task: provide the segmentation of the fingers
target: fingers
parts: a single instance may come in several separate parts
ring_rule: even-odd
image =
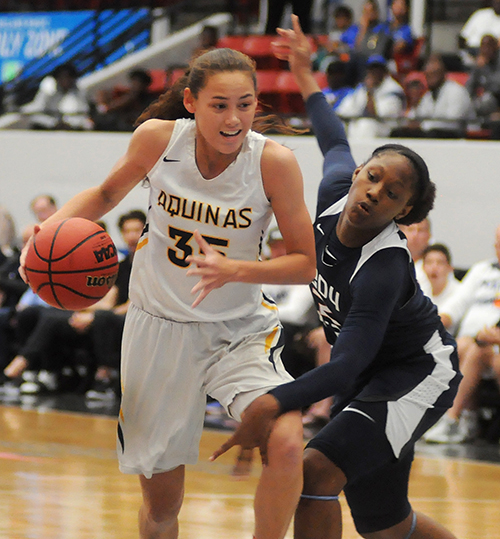
[[[202,252],[206,255],[210,252],[214,250],[213,249],[210,245],[203,237],[199,232],[200,231],[196,230],[194,232],[194,238],[198,244]]]
[[[231,448],[236,445],[237,445],[234,434],[231,438],[230,438],[219,447],[209,458],[210,461],[213,461],[226,452]]]

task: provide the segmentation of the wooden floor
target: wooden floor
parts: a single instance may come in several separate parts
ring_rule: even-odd
[[[115,456],[115,421],[111,418],[66,412],[26,410],[13,406],[0,406],[0,539],[138,539],[136,517],[140,501],[137,477],[120,474]],[[500,465],[445,458],[418,457],[415,462],[410,488],[411,499],[415,509],[427,513],[448,527],[461,539],[498,539],[500,535]],[[204,430],[199,464],[188,468],[185,501],[181,514],[181,539],[251,539],[253,523],[252,499],[259,471],[257,464],[249,479],[237,481],[230,476],[234,452],[211,464],[207,460],[210,452],[229,436],[227,432]],[[343,499],[345,520],[344,539],[358,538]]]

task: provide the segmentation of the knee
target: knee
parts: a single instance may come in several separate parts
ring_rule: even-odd
[[[158,525],[167,522],[176,521],[181,508],[183,499],[181,494],[179,497],[168,497],[168,499],[158,499],[144,498],[141,511],[143,517],[145,517],[148,522],[154,525]]]
[[[282,417],[276,424],[270,436],[268,444],[269,464],[277,463],[282,468],[296,469],[302,466],[302,459],[304,446],[303,437],[302,424],[300,414],[294,413]]]
[[[314,449],[306,449],[304,456],[304,493],[316,495],[338,495],[343,489],[347,481],[343,472],[332,461],[319,451]]]

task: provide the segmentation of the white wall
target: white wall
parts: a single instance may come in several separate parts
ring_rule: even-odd
[[[431,216],[434,240],[444,242],[451,248],[456,266],[466,267],[478,260],[493,256],[494,229],[500,224],[500,143],[479,141],[435,141],[413,140],[405,142],[422,155],[427,162],[438,189],[437,201]],[[0,204],[8,208],[14,216],[19,230],[34,220],[29,210],[29,203],[34,196],[43,193],[53,193],[60,203],[64,203],[74,194],[101,181],[127,146],[130,134],[102,133],[35,132],[15,130],[0,130]],[[312,215],[314,214],[317,186],[321,177],[322,158],[314,137],[274,137],[294,150],[304,173],[306,202]],[[147,190],[138,185],[105,219],[115,240],[120,243],[115,224],[120,214],[138,206],[147,211]],[[358,163],[367,159],[375,147],[387,141],[381,139],[352,142],[353,155]]]

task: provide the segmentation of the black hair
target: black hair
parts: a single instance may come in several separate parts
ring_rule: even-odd
[[[74,64],[70,63],[66,63],[58,66],[53,70],[52,75],[53,77],[57,79],[61,74],[65,73],[69,75],[71,77],[77,79],[79,74],[78,71],[74,65]]]
[[[415,184],[416,184],[414,196],[410,199],[409,204],[413,206],[409,213],[405,216],[395,221],[399,224],[408,225],[419,222],[426,218],[428,214],[434,205],[436,190],[435,184],[431,181],[428,168],[422,157],[408,147],[398,144],[386,144],[375,149],[372,154],[371,158],[377,157],[388,152],[396,153],[405,157],[411,164],[415,172]]]
[[[436,251],[436,252],[440,252],[445,255],[447,261],[451,266],[451,254],[448,248],[448,247],[443,244],[439,243],[429,245],[424,249],[422,257],[423,259],[428,253]]]
[[[339,5],[334,9],[333,16],[335,18],[339,16],[343,16],[347,18],[353,19],[353,13],[352,9],[348,6],[344,5]]]
[[[152,78],[150,74],[146,71],[142,69],[134,69],[136,70],[132,70],[127,77],[131,80],[135,79],[138,80],[147,87],[151,84],[152,80]]]
[[[141,221],[144,225],[147,219],[145,213],[141,210],[135,209],[137,210],[132,210],[120,216],[117,225],[121,231],[124,225],[127,221],[135,219]]]

